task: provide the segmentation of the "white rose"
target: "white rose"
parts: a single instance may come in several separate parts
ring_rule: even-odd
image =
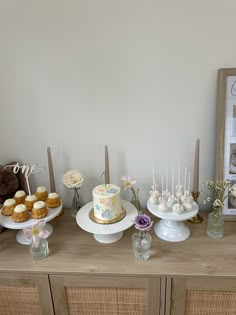
[[[72,170],[67,172],[66,172],[63,177],[62,181],[64,185],[68,188],[79,188],[81,187],[84,180],[81,173],[77,170]]]

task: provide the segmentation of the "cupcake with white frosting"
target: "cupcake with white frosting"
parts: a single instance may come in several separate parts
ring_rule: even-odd
[[[16,192],[14,196],[14,198],[16,202],[17,206],[19,204],[23,204],[25,200],[26,196],[26,193],[22,190],[20,190]]]
[[[27,210],[31,211],[33,206],[36,201],[38,201],[38,197],[37,199],[36,195],[28,195],[27,197],[26,195],[25,201],[24,205],[25,204],[27,208]]]
[[[61,202],[60,197],[58,193],[54,192],[55,193],[49,193],[46,202],[47,207],[51,208],[55,208],[60,206],[61,204]]]
[[[18,206],[17,204],[13,211],[12,216],[12,220],[15,222],[23,222],[29,219],[30,217],[29,211],[27,209],[25,205],[26,204],[19,204]]]
[[[40,201],[45,201],[47,200],[48,194],[47,190],[45,186],[40,186],[38,187],[37,188],[35,194],[39,201],[42,200]]]
[[[44,201],[38,201],[34,203],[32,210],[32,215],[31,213],[32,218],[36,219],[40,219],[46,217],[48,214],[48,208],[47,210],[46,205]]]
[[[2,208],[1,214],[5,216],[11,216],[16,205],[16,201],[12,198],[10,198],[6,200],[5,201]]]

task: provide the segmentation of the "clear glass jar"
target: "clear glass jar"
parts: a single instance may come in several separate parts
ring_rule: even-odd
[[[74,189],[74,194],[72,202],[71,211],[71,213],[72,217],[76,217],[77,213],[84,204],[84,203],[79,193],[79,188],[74,188],[73,191]]]
[[[138,213],[141,213],[141,204],[139,198],[139,189],[135,187],[133,187],[131,188],[132,194],[131,203],[135,206],[138,211]]]
[[[137,259],[142,260],[148,260],[150,256],[150,254],[152,239],[151,235],[147,232],[144,232],[140,231],[138,232],[133,234],[132,237],[132,242],[134,255]]]
[[[36,246],[32,241],[29,247],[30,249],[30,253],[34,261],[35,260],[39,260],[47,257],[49,253],[48,242],[46,239],[40,239],[38,245]]]
[[[224,231],[224,216],[221,211],[216,210],[208,214],[208,218],[207,233],[208,236],[216,239],[221,238],[223,237]]]

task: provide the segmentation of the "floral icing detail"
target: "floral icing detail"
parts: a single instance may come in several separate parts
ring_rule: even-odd
[[[49,231],[48,231],[45,229],[44,228],[46,223],[45,220],[41,220],[36,224],[31,227],[33,228],[27,228],[23,230],[24,234],[24,235],[28,240],[32,241],[35,246],[38,247],[40,239],[42,238],[45,239],[49,236]]]
[[[139,214],[135,217],[134,222],[134,224],[135,228],[141,231],[148,231],[152,228],[153,222],[149,216],[145,214]]]
[[[102,214],[102,217],[107,219],[111,219],[112,218],[111,214],[109,210],[105,210]]]
[[[112,189],[107,190],[107,193],[115,194],[119,191],[118,190],[114,188],[110,188]]]

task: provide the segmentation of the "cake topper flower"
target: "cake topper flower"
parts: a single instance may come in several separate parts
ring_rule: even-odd
[[[65,173],[62,180],[63,184],[68,188],[72,188],[77,189],[81,187],[84,180],[81,173],[77,170],[70,170]]]
[[[45,239],[49,236],[49,232],[45,229],[44,228],[46,223],[45,220],[41,220],[36,224],[34,225],[30,228],[26,228],[23,230],[24,234],[24,235],[28,240],[32,241],[35,246],[38,247],[40,239],[42,238]]]
[[[148,231],[152,228],[153,222],[149,216],[145,214],[139,214],[135,217],[134,222],[134,227],[140,231],[144,232]]]

